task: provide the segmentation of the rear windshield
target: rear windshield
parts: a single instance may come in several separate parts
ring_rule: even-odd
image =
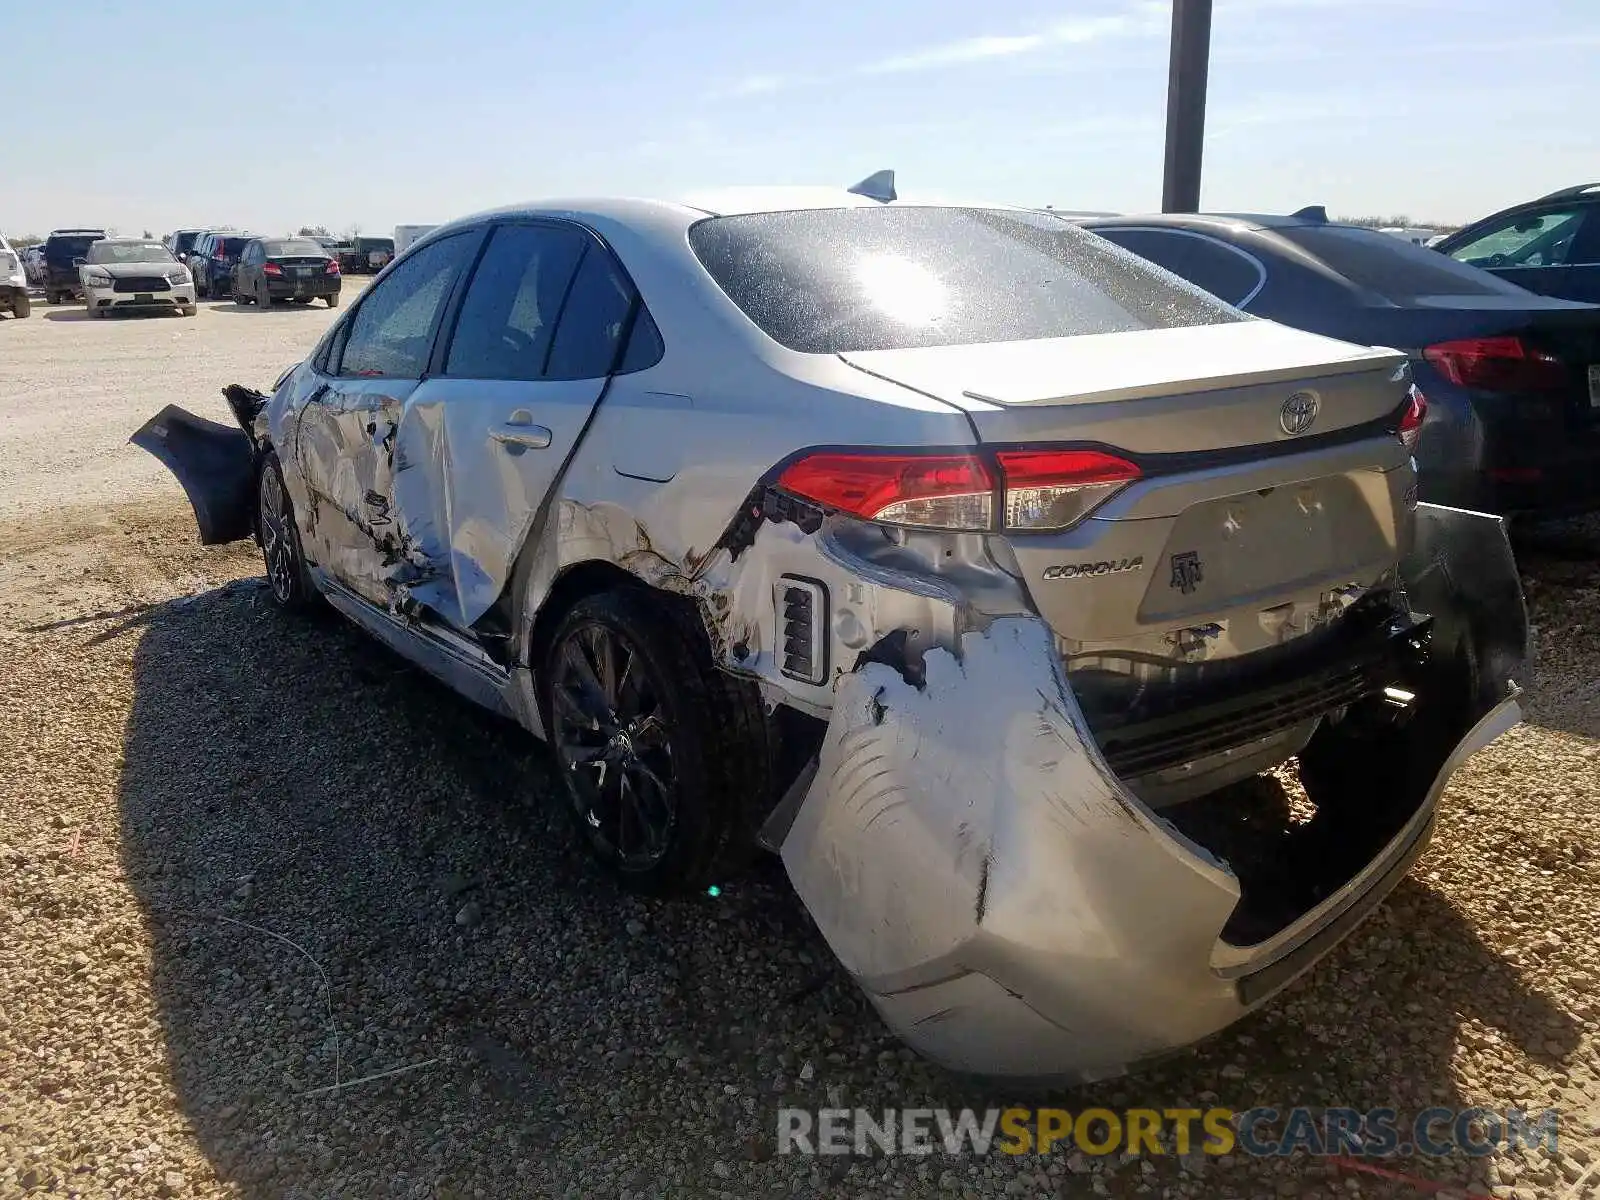
[[[287,239],[285,240],[269,240],[262,243],[266,255],[270,257],[283,256],[302,256],[325,257],[323,247],[312,239]]]
[[[696,223],[688,234],[693,251],[719,286],[755,324],[780,344],[801,352],[826,353],[971,344],[1226,323],[1250,319],[1197,288],[1155,270],[1141,259],[1052,215],[990,209],[923,207],[808,210],[715,217]]]
[[[357,238],[355,242],[356,247],[364,251],[392,251],[394,246],[393,238]]]
[[[231,257],[237,257],[248,243],[254,239],[247,236],[214,238],[211,249],[213,254],[220,251],[225,255]]]
[[[98,241],[89,248],[86,259],[89,263],[143,263],[175,261],[164,245],[154,241],[128,242]]]
[[[200,234],[200,230],[178,233],[174,241],[174,249],[179,253],[184,253],[192,249]]]
[[[1353,283],[1398,304],[1422,297],[1484,295],[1524,295],[1523,290],[1479,269],[1463,264],[1436,250],[1413,244],[1396,236],[1358,227],[1300,225],[1279,227],[1275,232]]]
[[[62,261],[85,256],[89,247],[103,235],[70,235],[49,238],[46,244],[46,259],[53,261]]]

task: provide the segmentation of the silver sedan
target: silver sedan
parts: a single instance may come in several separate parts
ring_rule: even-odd
[[[168,407],[135,436],[185,483],[207,544],[257,539],[275,601],[289,611],[326,603],[457,690],[550,742],[568,810],[597,858],[629,887],[655,892],[705,889],[761,847],[776,851],[829,944],[894,1031],[947,1066],[991,1075],[1085,1079],[1116,1074],[1225,1027],[1305,971],[1376,907],[1428,844],[1441,789],[1466,757],[1516,723],[1528,632],[1517,578],[1498,519],[1417,504],[1413,454],[1427,408],[1398,352],[1345,344],[1249,317],[1048,212],[912,203],[873,187],[713,193],[681,202],[572,199],[482,213],[432,231],[389,267],[312,352],[268,390],[226,388],[236,429]],[[1277,789],[1282,803],[1241,821],[1243,788]]]

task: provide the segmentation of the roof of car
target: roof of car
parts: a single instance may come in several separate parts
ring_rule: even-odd
[[[1291,214],[1236,213],[1164,213],[1136,214],[1081,220],[1077,222],[1088,227],[1103,226],[1166,226],[1207,229],[1225,233],[1255,232],[1291,228],[1363,229],[1368,227],[1328,220],[1321,215],[1308,215],[1305,210]]]

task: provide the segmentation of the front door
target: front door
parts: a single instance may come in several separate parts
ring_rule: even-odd
[[[424,580],[446,555],[448,543],[439,529],[403,520],[395,501],[398,432],[404,409],[425,374],[443,312],[482,238],[481,229],[445,237],[422,251],[363,296],[338,333],[327,363],[329,374],[319,379],[296,418],[293,440],[294,463],[309,492],[309,506],[300,521],[309,557],[342,583],[375,604],[388,607],[396,602],[398,588]]]

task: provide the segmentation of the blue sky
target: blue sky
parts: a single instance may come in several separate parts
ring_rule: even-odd
[[[1170,8],[1165,0],[1000,0],[828,0],[762,5],[724,0],[591,4],[489,0],[276,0],[247,6],[187,0],[54,0],[13,13],[0,158],[0,229],[21,233],[86,222],[161,233],[183,224],[231,223],[274,232],[307,223],[380,231],[540,196],[604,192],[672,196],[707,186],[756,183],[850,183],[879,167],[894,166],[902,186],[1007,202],[1138,212],[1159,207]],[[1461,221],[1561,186],[1600,178],[1600,0],[1215,0],[1203,208],[1281,210],[1322,202],[1333,212]]]

